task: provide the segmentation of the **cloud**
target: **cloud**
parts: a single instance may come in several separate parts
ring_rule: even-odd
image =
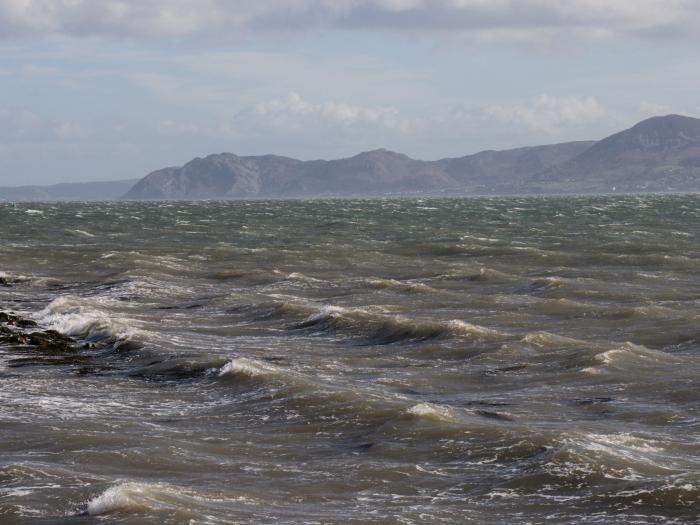
[[[83,126],[74,121],[42,117],[27,109],[14,109],[0,108],[0,140],[7,143],[31,143],[52,142],[56,141],[67,142],[83,139],[87,133]]]
[[[508,104],[465,107],[452,107],[442,104],[434,105],[427,111],[415,114],[393,107],[367,106],[345,101],[313,99],[291,92],[284,96],[253,104],[218,124],[201,126],[195,131],[213,138],[227,137],[234,151],[240,153],[276,153],[305,158],[314,158],[320,155],[340,157],[379,147],[384,147],[424,159],[461,155],[489,148],[501,149],[571,140],[602,138],[615,127],[619,119],[593,96],[560,96],[542,95],[531,100]],[[176,128],[187,134],[195,133],[194,129],[182,124]]]
[[[650,102],[646,101],[643,101],[638,104],[637,110],[640,115],[645,116],[654,116],[671,113],[670,106]]]
[[[451,116],[454,121],[469,124],[481,124],[488,123],[492,125],[513,127],[543,133],[547,135],[556,136],[575,128],[601,121],[608,113],[594,96],[578,96],[556,97],[548,95],[542,95],[530,102],[506,105],[493,105],[477,108],[456,108],[452,110]]]
[[[196,39],[202,41],[230,41],[249,34],[298,32],[314,29],[379,29],[414,33],[443,34],[488,42],[548,42],[565,37],[596,39],[620,36],[632,36],[649,39],[693,37],[700,27],[700,6],[694,0],[277,0],[273,3],[253,0],[73,0],[4,0],[0,5],[0,36],[8,37],[31,34],[91,35],[151,39]]]
[[[410,125],[408,121],[400,116],[397,109],[389,107],[366,107],[340,102],[331,101],[319,103],[312,103],[304,99],[298,93],[290,92],[284,97],[257,104],[240,112],[236,120],[261,127],[275,129],[281,131],[293,131],[309,127],[320,128],[344,128],[348,130],[358,127],[383,128],[401,132],[407,131]]]

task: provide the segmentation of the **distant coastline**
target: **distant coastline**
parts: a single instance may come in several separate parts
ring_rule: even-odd
[[[43,201],[160,200],[215,200],[270,199],[460,197],[479,196],[692,193],[700,191],[700,119],[677,115],[668,115],[648,119],[599,141],[579,141],[498,151],[489,150],[466,156],[429,161],[416,160],[400,153],[379,149],[342,159],[305,161],[276,155],[240,156],[230,153],[222,153],[194,159],[181,167],[168,167],[153,172],[140,179],[106,182],[78,183],[0,188],[0,202]]]

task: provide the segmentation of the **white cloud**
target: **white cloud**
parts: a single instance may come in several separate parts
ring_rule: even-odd
[[[384,128],[396,131],[407,131],[409,125],[408,121],[400,116],[397,109],[389,107],[364,107],[341,102],[330,101],[319,103],[308,102],[296,93],[290,92],[285,97],[257,104],[239,113],[237,119],[248,122],[252,122],[263,127],[274,128],[280,130],[296,130],[311,126],[324,128],[329,126],[348,129],[356,126]]]
[[[491,42],[518,41],[547,42],[567,36],[594,39],[623,35],[647,38],[677,38],[694,36],[700,27],[700,5],[692,0],[277,0],[273,2],[255,0],[76,0],[4,0],[0,5],[0,35],[32,34],[99,35],[146,38],[193,38],[201,40],[231,40],[250,33],[303,31],[314,28],[377,28],[410,32],[443,33]]]
[[[85,137],[87,132],[79,123],[69,120],[46,118],[26,109],[6,109],[0,108],[0,140],[9,143],[34,143],[60,141],[67,142],[81,139]]]
[[[639,102],[637,109],[638,113],[643,116],[656,116],[671,113],[669,106],[664,105],[650,102],[646,101]]]
[[[578,96],[556,97],[548,95],[542,95],[528,103],[504,105],[493,105],[477,108],[457,108],[452,111],[452,118],[456,121],[471,124],[477,123],[481,124],[488,123],[497,126],[509,126],[556,136],[578,127],[601,121],[608,113],[594,96]]]

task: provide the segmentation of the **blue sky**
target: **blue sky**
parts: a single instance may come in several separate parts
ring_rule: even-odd
[[[422,159],[458,156],[482,150],[603,137],[653,115],[671,113],[700,115],[700,71],[697,66],[700,2],[683,0],[278,0],[274,2],[209,0],[0,0],[0,186],[142,177],[149,171],[215,152],[228,151],[242,155],[274,153],[303,158],[336,158],[383,146]]]

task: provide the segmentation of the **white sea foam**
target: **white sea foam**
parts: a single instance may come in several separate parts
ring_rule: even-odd
[[[466,337],[482,339],[503,337],[508,334],[491,329],[459,320],[436,321],[410,318],[402,315],[390,315],[376,308],[348,308],[331,305],[326,305],[303,321],[302,326],[311,326],[327,322],[334,328],[339,329],[355,330],[366,333],[373,333],[376,338],[390,341],[415,338],[420,339],[447,336]]]
[[[454,334],[459,335],[481,337],[498,337],[505,336],[506,334],[497,330],[492,329],[459,320],[451,320],[446,323],[447,328]]]
[[[84,230],[76,229],[72,230],[68,230],[72,233],[74,233],[82,236],[91,238],[95,237],[95,235],[91,233]]]
[[[175,487],[161,483],[150,483],[124,482],[109,488],[99,495],[87,502],[86,510],[89,515],[95,516],[119,512],[129,513],[130,512],[167,510],[176,511],[180,506],[178,500],[182,499],[182,492]]]
[[[667,450],[659,441],[626,433],[613,433],[609,434],[593,433],[584,433],[565,440],[567,450],[577,459],[574,463],[578,469],[587,469],[591,471],[600,470],[605,477],[616,479],[639,479],[644,472],[665,473],[674,471],[674,458],[669,455]]]
[[[521,340],[523,342],[536,347],[545,348],[567,347],[584,348],[593,346],[593,344],[587,341],[563,336],[544,331],[527,333]]]
[[[661,367],[682,365],[685,361],[682,355],[651,349],[644,346],[627,342],[620,345],[597,354],[593,357],[597,365],[586,367],[581,370],[585,373],[596,375],[611,372],[615,370],[628,370],[633,368],[639,373],[646,371],[656,371]]]
[[[441,406],[426,402],[422,402],[414,405],[407,409],[405,413],[408,415],[419,418],[438,421],[454,421],[455,417],[454,411],[448,407]]]
[[[407,282],[395,280],[396,279],[370,279],[365,282],[372,288],[394,290],[411,293],[426,293],[435,292],[435,289],[423,283],[407,281]]]
[[[253,378],[267,377],[281,375],[283,371],[271,364],[247,358],[235,358],[224,365],[219,372],[219,376],[231,376],[240,375]]]
[[[136,336],[140,332],[133,327],[133,321],[129,320],[116,318],[106,312],[91,305],[79,297],[67,295],[56,298],[44,309],[35,316],[36,320],[49,328],[70,336],[79,337],[89,340],[102,341],[130,339]]]

